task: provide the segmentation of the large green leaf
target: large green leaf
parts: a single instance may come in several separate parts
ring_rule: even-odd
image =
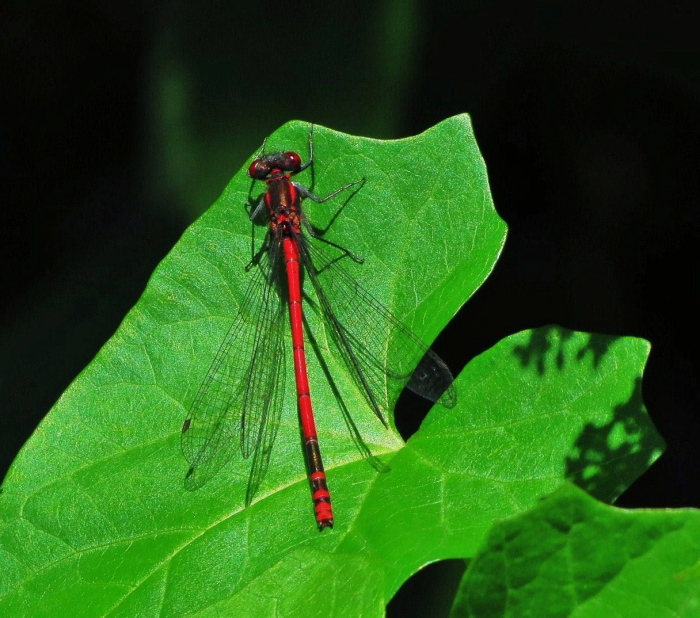
[[[700,616],[700,512],[691,509],[672,511],[639,510],[633,511],[618,509],[597,502],[580,490],[570,486],[563,488],[536,506],[531,511],[495,525],[464,578],[451,615],[478,618],[511,618],[535,616],[585,618],[620,616],[640,618]]]
[[[253,584],[277,590],[283,572],[295,577],[306,569],[322,570],[323,561],[339,561],[330,551],[346,536],[378,472],[364,461],[349,435],[336,400],[314,356],[310,360],[310,373],[330,484],[336,496],[336,530],[320,536],[314,525],[299,439],[292,388],[288,388],[284,414],[268,474],[251,508],[242,508],[250,463],[237,458],[202,490],[190,493],[182,487],[186,464],[179,451],[180,427],[194,394],[235,313],[250,275],[243,270],[250,257],[250,225],[245,207],[252,193],[245,164],[213,207],[189,229],[154,274],[143,296],[105,347],[63,395],[16,459],[3,485],[0,607],[18,614],[131,615],[161,612],[173,615],[206,607],[220,599],[242,604]],[[505,226],[492,207],[483,163],[466,116],[451,119],[415,138],[390,142],[344,136],[316,126],[314,192],[321,197],[351,180],[366,177],[366,184],[335,221],[327,237],[364,257],[365,265],[347,265],[357,279],[427,341],[431,340],[490,272],[504,242]],[[383,428],[353,387],[340,362],[329,353],[324,329],[313,310],[307,315],[321,352],[366,443],[375,455],[391,455],[403,446],[398,434]],[[270,138],[266,149],[286,148],[306,153],[309,125],[291,122]],[[342,201],[307,206],[310,219],[322,228]],[[356,596],[358,588],[338,571],[336,580]],[[310,185],[311,169],[297,178]],[[299,594],[305,596],[311,588],[300,587]],[[292,592],[284,596],[294,606]]]
[[[387,594],[392,594],[409,574],[428,562],[440,559],[472,557],[493,520],[519,513],[569,479],[608,498],[616,496],[657,458],[664,447],[647,415],[640,396],[640,375],[650,347],[644,340],[577,333],[553,326],[511,335],[469,363],[457,381],[461,403],[451,412],[434,408],[421,427],[391,461],[391,474],[378,476],[371,491],[380,493],[376,500],[367,500],[353,527],[367,545],[371,544],[382,564],[391,565],[385,573]],[[341,547],[368,551],[356,535],[348,536]],[[391,525],[378,526],[376,522],[388,513]]]
[[[349,434],[336,399],[314,354],[310,358],[310,377],[336,517],[336,528],[320,534],[315,528],[299,439],[291,375],[280,429],[267,476],[251,507],[243,508],[250,463],[237,457],[200,491],[188,492],[182,486],[187,465],[179,452],[180,427],[195,392],[234,316],[250,273],[243,272],[250,257],[250,227],[244,207],[249,198],[250,180],[239,172],[214,207],[191,228],[156,271],[143,297],[96,359],[67,390],[23,450],[8,475],[0,503],[0,614],[15,615],[131,616],[136,615],[382,615],[387,601],[410,574],[434,559],[471,556],[494,519],[519,513],[568,477],[606,497],[614,497],[655,459],[662,448],[641,404],[639,384],[649,345],[640,340],[586,335],[552,327],[513,335],[470,363],[457,381],[458,403],[451,411],[437,406],[406,446],[394,431],[383,429],[328,346],[328,338],[315,310],[307,313],[320,352],[366,443],[390,471],[379,471],[366,462]],[[345,136],[315,128],[316,194],[322,196],[351,180],[366,176],[367,182],[336,219],[328,237],[365,258],[365,264],[345,267],[428,343],[488,275],[502,247],[506,229],[490,202],[485,171],[466,116],[451,119],[412,139],[384,142]],[[309,126],[293,122],[272,136],[267,147],[304,150]],[[332,218],[333,208],[306,204],[310,218],[321,227]],[[297,179],[309,185],[309,171]]]

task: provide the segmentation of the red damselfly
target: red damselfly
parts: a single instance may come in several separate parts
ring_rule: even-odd
[[[302,269],[310,282],[338,353],[374,413],[386,427],[391,396],[405,385],[421,396],[451,408],[457,400],[451,374],[444,362],[352,277],[339,262],[344,256],[361,263],[353,253],[315,233],[302,211],[302,198],[322,203],[365,180],[352,182],[321,199],[291,178],[313,164],[313,134],[309,135],[309,159],[305,164],[296,152],[261,153],[250,165],[247,175],[266,184],[266,190],[249,217],[254,221],[265,213],[269,228],[262,246],[245,269],[255,269],[234,323],[222,343],[194,399],[182,429],[182,450],[190,465],[185,482],[187,489],[200,488],[230,459],[238,445],[244,458],[253,457],[245,503],[249,505],[266,472],[282,409],[285,383],[284,314],[287,305],[291,327],[298,410],[315,513],[319,529],[333,526],[334,517],[319,446],[307,375],[302,304]],[[385,357],[389,340],[392,353]]]

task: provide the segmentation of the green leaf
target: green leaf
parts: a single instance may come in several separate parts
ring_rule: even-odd
[[[288,386],[283,419],[267,476],[251,508],[242,508],[250,463],[237,457],[201,491],[186,492],[182,483],[187,466],[179,449],[180,428],[193,396],[234,316],[250,276],[243,268],[250,258],[250,225],[245,208],[252,194],[245,163],[214,206],[190,228],[155,272],[143,296],[111,340],[66,391],[18,456],[5,480],[0,506],[0,605],[5,615],[127,615],[148,614],[179,615],[225,604],[242,606],[255,615],[265,614],[262,587],[277,606],[300,607],[286,590],[283,603],[275,602],[281,581],[311,578],[297,593],[306,598],[313,589],[311,573],[337,583],[337,594],[356,605],[359,587],[343,572],[352,560],[329,553],[347,533],[377,472],[365,462],[350,437],[330,388],[313,354],[309,362],[321,438],[331,486],[336,494],[337,530],[321,535],[316,531],[300,445],[293,390]],[[417,138],[388,142],[352,137],[315,127],[315,167],[296,177],[321,197],[350,181],[366,177],[365,186],[336,219],[327,237],[365,258],[365,265],[347,265],[354,276],[428,343],[489,274],[504,242],[505,226],[492,207],[483,163],[466,116],[450,119]],[[325,333],[314,310],[306,314],[324,358],[363,437],[374,454],[389,457],[403,446],[398,434],[384,429],[357,393],[339,361],[329,355]],[[307,151],[309,124],[289,123],[268,140],[267,147]],[[336,199],[324,205],[305,204],[310,221],[323,228],[343,201]],[[376,565],[358,555],[351,573],[366,575]],[[342,565],[330,578],[323,563]],[[383,607],[384,596],[376,596],[373,607]],[[370,588],[383,590],[377,578]]]
[[[4,615],[132,616],[137,615],[382,615],[387,602],[406,578],[431,560],[472,555],[493,520],[523,511],[569,477],[596,487],[600,495],[615,496],[659,454],[661,447],[639,399],[639,381],[649,346],[642,340],[593,336],[550,327],[510,337],[471,362],[457,381],[458,405],[450,410],[436,407],[406,446],[395,431],[383,429],[328,346],[328,337],[315,310],[306,313],[319,350],[366,444],[390,471],[381,472],[369,465],[351,439],[334,395],[314,354],[309,355],[309,372],[329,484],[333,492],[336,527],[321,534],[316,530],[300,444],[291,374],[280,428],[266,477],[251,507],[243,508],[250,463],[236,456],[200,491],[187,492],[182,485],[187,466],[179,450],[180,428],[194,395],[237,310],[250,274],[243,270],[250,257],[250,226],[245,209],[252,182],[244,176],[245,164],[216,203],[185,235],[156,271],[143,296],[112,339],[60,399],[13,464],[0,497],[0,612]],[[505,226],[492,207],[483,163],[465,115],[448,120],[415,138],[386,142],[346,136],[315,127],[315,194],[322,196],[363,175],[368,181],[337,217],[327,237],[364,257],[366,263],[345,268],[428,343],[489,274],[504,242]],[[266,147],[305,150],[309,125],[291,122],[270,138]],[[321,228],[333,217],[335,200],[319,206],[306,202],[308,216]],[[310,187],[309,170],[296,179]]]
[[[463,579],[451,615],[477,618],[534,616],[592,618],[603,616],[632,616],[639,618],[700,616],[700,512],[691,509],[674,511],[624,510],[601,504],[577,488],[567,485],[525,513],[494,525]]]
[[[457,381],[460,402],[454,410],[433,409],[419,430],[391,461],[391,474],[378,476],[353,529],[380,548],[381,562],[392,566],[386,573],[387,594],[392,595],[402,582],[421,566],[438,559],[472,557],[492,521],[524,511],[567,479],[597,488],[601,495],[614,496],[631,483],[660,455],[663,446],[646,413],[639,394],[641,370],[650,349],[645,340],[578,333],[557,327],[547,327],[510,336],[469,363]],[[375,523],[388,514],[390,526]],[[595,461],[595,469],[589,470],[589,461]],[[349,536],[343,548],[356,539]]]

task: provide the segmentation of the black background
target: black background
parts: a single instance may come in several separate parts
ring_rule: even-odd
[[[526,328],[555,323],[576,330],[643,337],[653,344],[643,384],[644,403],[668,446],[666,453],[617,503],[629,507],[698,507],[698,364],[697,351],[700,125],[700,49],[696,3],[587,3],[457,2],[353,3],[343,10],[312,2],[300,7],[207,2],[87,3],[14,2],[0,4],[1,119],[0,124],[0,262],[3,301],[0,305],[0,473],[4,471],[54,401],[108,339],[140,295],[152,270],[195,217],[211,204],[231,176],[268,133],[292,118],[314,121],[347,132],[385,138],[415,135],[451,115],[469,112],[487,165],[496,209],[509,225],[508,242],[494,273],[436,343],[437,350],[455,370],[505,336]],[[448,608],[460,569],[433,566],[399,593],[390,610],[433,616],[439,603]],[[420,422],[398,409],[401,426],[408,432]],[[433,575],[447,586],[437,602]]]

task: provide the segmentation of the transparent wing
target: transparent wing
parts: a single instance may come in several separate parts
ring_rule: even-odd
[[[456,391],[453,384],[453,377],[447,365],[387,308],[357,283],[353,277],[339,264],[342,255],[332,256],[323,245],[300,241],[300,250],[303,254],[307,273],[311,280],[336,345],[351,374],[377,415],[383,422],[401,390],[406,386],[426,399],[452,408],[456,402]],[[387,354],[391,344],[391,355]]]
[[[267,453],[267,462],[277,430],[284,392],[284,373],[280,380],[279,371],[284,371],[283,337],[284,321],[284,307],[280,300],[271,263],[276,257],[265,251],[256,267],[237,316],[222,343],[194,399],[182,429],[181,440],[183,454],[190,464],[185,480],[186,488],[192,490],[199,488],[211,479],[231,458],[235,449],[239,447],[244,458],[256,453],[250,478],[257,477],[257,488],[267,468],[260,450]]]

